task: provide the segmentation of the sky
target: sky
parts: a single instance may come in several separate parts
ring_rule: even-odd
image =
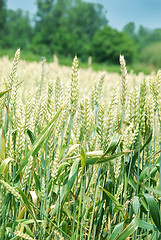
[[[145,27],[152,29],[157,28],[161,28],[161,0],[85,0],[83,1],[90,2],[98,3],[102,4],[107,12],[107,17],[109,25],[121,31],[124,26],[128,23],[131,22],[135,22],[137,28],[139,25],[143,25]],[[21,8],[24,10],[29,11],[33,17],[36,11],[36,7],[35,0],[8,0],[8,8],[14,9]]]

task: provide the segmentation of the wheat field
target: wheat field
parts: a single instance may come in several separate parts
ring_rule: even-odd
[[[12,62],[6,57],[0,58],[0,78],[1,82],[0,89],[0,240],[15,239],[44,239],[51,240],[72,239],[89,240],[98,239],[102,240],[149,239],[160,239],[161,235],[160,205],[161,185],[161,98],[160,90],[161,80],[161,71],[147,75],[140,73],[136,75],[132,72],[128,73],[124,57],[120,55],[120,74],[103,72],[96,72],[91,69],[79,69],[78,57],[74,57],[72,67],[59,66],[57,62],[47,63],[43,57],[40,63],[33,62],[29,63],[20,60],[20,49],[18,49]]]

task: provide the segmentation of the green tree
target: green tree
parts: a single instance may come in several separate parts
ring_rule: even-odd
[[[59,0],[55,1],[51,0],[37,0],[38,11],[37,12],[35,28],[36,32],[32,44],[33,48],[37,53],[41,53],[46,54],[55,53],[63,55],[73,55],[77,54],[82,57],[88,54],[90,42],[97,29],[107,24],[107,22],[103,8],[100,4],[96,4],[84,2],[81,0]]]
[[[131,36],[137,45],[137,50],[138,48],[137,55],[137,59],[143,63],[152,65],[159,66],[160,57],[159,54],[159,49],[157,52],[157,48],[160,49],[161,37],[161,29],[156,29],[152,30],[145,27],[141,25],[140,26],[137,33],[135,31],[135,25],[132,21],[124,26],[123,30]]]
[[[134,22],[130,22],[128,23],[123,27],[123,31],[124,31],[129,34],[132,38],[135,38],[135,31],[136,27]]]
[[[105,12],[102,5],[100,4],[89,3],[81,1],[79,1],[79,3],[75,4],[75,6],[71,8],[69,12],[68,25],[68,32],[70,32],[72,37],[71,39],[70,46],[70,50],[73,54],[77,53],[79,57],[87,55],[89,55],[89,52],[90,44],[94,35],[97,30],[105,26],[108,22],[105,15]],[[72,51],[73,48],[73,52]]]
[[[154,29],[154,31],[150,34],[148,39],[148,43],[157,42],[161,41],[161,29]]]
[[[160,55],[161,49],[161,41],[157,41],[159,42],[153,42],[145,46],[142,50],[140,54],[140,60],[143,64],[143,62],[146,64],[154,66],[158,68],[160,68],[161,66],[161,53]]]
[[[32,47],[33,51],[39,54],[47,55],[51,53],[51,50],[53,55],[54,52],[58,53],[62,52],[59,50],[61,50],[59,46],[61,40],[64,42],[66,38],[65,36],[67,32],[66,27],[66,23],[68,15],[67,11],[68,7],[70,7],[72,1],[68,0],[67,1],[63,0],[59,0],[55,2],[54,0],[37,0],[37,11],[35,21],[35,34],[33,40]],[[62,38],[63,35],[63,40]]]
[[[92,42],[91,53],[91,54],[97,62],[106,62],[114,64],[118,64],[118,59],[120,54],[121,54],[125,55],[126,61],[131,64],[134,60],[136,52],[136,45],[132,38],[126,33],[124,32],[119,32],[115,29],[113,29],[109,26],[105,26],[103,29],[99,29],[95,34]]]
[[[26,14],[23,10],[19,9],[15,11],[13,10],[7,10],[7,16],[6,29],[7,33],[6,40],[6,47],[15,49],[19,47],[20,47],[23,49],[28,49],[31,41],[32,33],[32,29],[30,21],[29,15],[26,11]]]
[[[138,43],[138,47],[139,51],[147,45],[149,37],[152,32],[152,30],[150,30],[147,28],[141,25],[140,25],[136,38],[136,42]]]
[[[6,10],[7,12],[6,7],[6,0],[0,0],[0,47],[3,47],[5,43],[5,39],[4,35],[5,37],[5,33],[6,25],[5,27],[6,23],[6,17],[7,19]]]

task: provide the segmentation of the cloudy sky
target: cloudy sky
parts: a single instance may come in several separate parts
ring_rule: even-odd
[[[149,28],[153,29],[154,28],[161,28],[161,0],[83,0],[85,1],[97,3],[101,3],[107,11],[107,18],[109,21],[109,25],[120,30],[122,30],[123,26],[128,23],[132,21],[136,23],[136,26],[142,25]],[[17,8],[21,8],[25,10],[28,10],[32,15],[33,16],[36,11],[36,7],[35,0],[8,0],[8,8],[17,9]]]

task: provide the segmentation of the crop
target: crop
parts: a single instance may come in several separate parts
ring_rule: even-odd
[[[160,205],[161,187],[161,97],[160,93],[161,77],[160,69],[156,75],[145,76],[141,73],[137,76],[132,73],[127,74],[125,58],[120,56],[121,75],[115,74],[101,73],[97,80],[97,74],[90,69],[84,70],[78,68],[78,58],[74,57],[72,69],[60,67],[56,64],[48,64],[42,59],[40,71],[37,70],[37,63],[27,63],[19,60],[21,51],[17,49],[9,75],[5,76],[9,71],[4,62],[11,63],[5,58],[0,62],[1,70],[0,113],[0,239],[53,239],[57,240],[64,239],[106,239],[110,240],[137,239],[160,239],[161,235]],[[60,75],[56,74],[59,69]]]

